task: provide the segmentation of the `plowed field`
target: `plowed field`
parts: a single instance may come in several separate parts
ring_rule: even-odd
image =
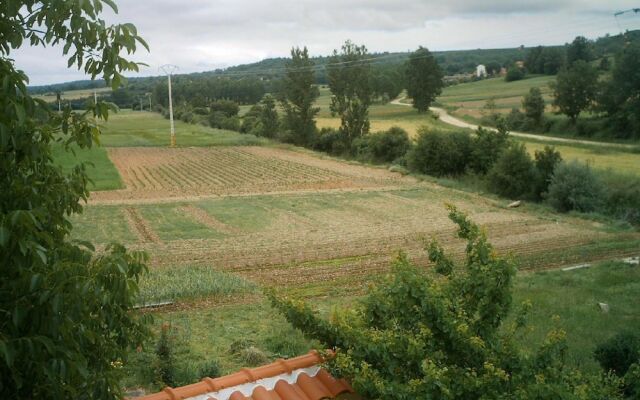
[[[462,255],[464,244],[454,237],[454,226],[448,218],[445,203],[454,204],[482,226],[497,249],[520,259],[522,267],[534,269],[625,254],[638,242],[638,234],[608,232],[589,221],[557,215],[546,216],[524,207],[514,210],[484,196],[463,192],[392,173],[382,168],[369,167],[318,156],[313,153],[266,147],[211,147],[207,148],[110,148],[109,155],[120,173],[126,189],[94,193],[84,214],[76,218],[74,231],[77,236],[105,244],[113,240],[127,241],[128,246],[149,251],[153,268],[179,268],[192,265],[205,265],[239,274],[260,284],[299,290],[310,287],[313,294],[324,295],[337,288],[355,291],[362,289],[369,278],[389,269],[391,258],[400,250],[419,263],[427,263],[424,247],[428,240],[435,237],[454,254]]]
[[[414,181],[382,169],[369,168],[311,156],[307,154],[280,149],[253,147],[170,148],[109,148],[109,156],[119,171],[126,188],[122,190],[94,192],[91,199],[94,203],[117,202],[152,202],[156,200],[175,200],[241,194],[255,194],[294,191],[350,190],[400,186]]]

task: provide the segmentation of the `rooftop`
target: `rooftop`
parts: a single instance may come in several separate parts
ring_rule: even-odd
[[[286,360],[280,359],[270,364],[251,369],[245,368],[238,372],[218,378],[205,378],[200,382],[176,388],[167,387],[163,391],[138,398],[135,400],[309,400],[333,399],[346,394],[353,393],[351,386],[344,380],[335,378],[319,365],[325,361],[317,351],[312,351],[305,355]]]

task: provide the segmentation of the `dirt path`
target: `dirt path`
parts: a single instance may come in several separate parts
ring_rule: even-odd
[[[510,131],[509,134],[513,136],[529,139],[537,140],[541,140],[571,144],[583,144],[606,147],[629,148],[633,148],[635,145],[615,143],[607,143],[584,140],[563,138],[550,136],[533,134],[520,132]],[[436,113],[441,121],[453,126],[475,130],[478,128],[478,125],[468,123],[449,114],[446,110],[438,107],[430,107],[430,111]],[[392,100],[391,104],[411,107],[411,104],[402,102],[405,98],[405,97]],[[483,128],[495,131],[495,128],[484,127]]]
[[[131,229],[138,238],[141,243],[161,243],[160,239],[158,236],[143,218],[135,207],[128,207],[123,209],[124,214],[125,212],[125,217]]]

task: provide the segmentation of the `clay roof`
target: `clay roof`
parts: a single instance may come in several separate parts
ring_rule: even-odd
[[[351,386],[343,379],[338,380],[319,366],[324,360],[318,352],[312,351],[305,355],[286,360],[280,359],[270,364],[251,369],[245,368],[238,372],[218,378],[205,378],[200,382],[176,388],[167,387],[163,391],[135,399],[137,400],[183,400],[187,399],[200,400],[309,400],[332,399],[343,393],[353,393]]]

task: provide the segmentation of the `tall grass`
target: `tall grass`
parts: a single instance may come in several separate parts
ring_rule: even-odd
[[[596,346],[622,330],[638,331],[640,327],[640,314],[637,309],[637,298],[640,293],[640,266],[631,266],[617,262],[605,262],[589,268],[570,271],[551,271],[522,275],[515,281],[514,300],[516,304],[529,299],[533,306],[528,318],[531,329],[520,338],[532,352],[541,345],[546,335],[554,325],[558,325],[567,332],[569,348],[568,357],[571,363],[594,371],[598,366],[593,356],[593,352]],[[598,306],[599,301],[610,306],[609,313],[602,312]],[[559,317],[558,324],[552,321]]]
[[[146,304],[161,301],[171,301],[200,298],[214,298],[218,299],[231,298],[236,296],[240,297],[257,292],[257,286],[241,277],[220,271],[208,266],[180,266],[175,268],[152,269],[142,280],[140,286],[140,302]]]

